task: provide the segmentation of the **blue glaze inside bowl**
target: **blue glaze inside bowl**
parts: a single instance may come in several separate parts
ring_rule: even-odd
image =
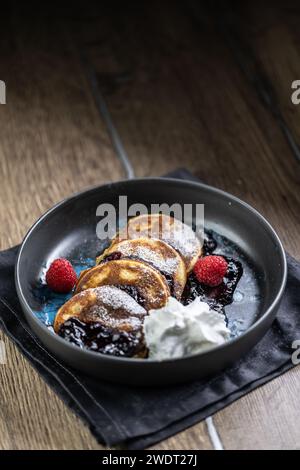
[[[52,290],[48,288],[43,279],[42,275],[37,287],[32,290],[34,296],[36,301],[40,308],[33,310],[38,319],[43,322],[47,326],[52,326],[54,322],[55,317],[58,310],[65,302],[71,298],[72,292],[65,294],[61,294],[53,292]],[[80,258],[78,259],[69,259],[73,266],[78,277],[82,271],[89,268],[95,265],[95,258]],[[46,271],[46,265],[43,270]]]
[[[220,235],[214,231],[211,231],[217,244],[214,254],[220,254],[237,260],[241,262],[243,267],[243,274],[235,290],[232,303],[225,307],[225,311],[229,327],[232,337],[238,336],[247,330],[256,319],[261,306],[262,298],[259,288],[259,283],[261,276],[249,259],[239,247],[225,237]],[[58,309],[72,296],[72,292],[65,294],[59,294],[54,292],[45,285],[45,273],[49,265],[52,260],[48,260],[46,264],[41,268],[40,278],[35,286],[33,286],[32,291],[35,301],[35,305],[34,312],[38,319],[41,321],[51,330]],[[72,264],[78,276],[82,271],[95,265],[95,257],[104,250],[109,243],[107,241],[97,246],[97,250],[95,251],[95,240],[84,240],[86,242],[72,248],[72,250],[64,255]]]

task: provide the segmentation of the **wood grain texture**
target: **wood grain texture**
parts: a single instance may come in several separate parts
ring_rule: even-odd
[[[2,205],[2,222],[0,236],[1,249],[20,242],[26,231],[39,215],[61,199],[88,186],[118,179],[124,175],[119,161],[113,153],[109,138],[95,107],[84,76],[79,59],[60,26],[59,22],[41,21],[37,18],[21,21],[13,16],[5,26],[9,31],[3,29],[0,53],[0,67],[7,85],[7,105],[0,107],[1,142],[0,147],[0,173],[1,177],[0,198]]]
[[[261,450],[266,449],[300,449],[300,421],[299,398],[300,389],[299,366],[286,373],[248,395],[244,396],[239,400],[214,416],[214,422],[217,428],[225,449],[257,449]]]
[[[201,422],[187,430],[179,433],[151,447],[150,449],[167,451],[170,450],[189,450],[193,449],[198,450],[212,450],[213,446],[207,431],[206,424],[203,422]]]
[[[136,7],[132,13],[131,22],[126,21],[123,10],[108,19],[104,14],[89,35],[95,34],[91,44],[96,44],[95,49],[91,48],[90,53],[99,77],[99,84],[106,96],[109,108],[138,175],[142,176],[163,174],[179,165],[190,169],[206,182],[231,192],[250,203],[265,215],[277,229],[287,249],[292,253],[299,256],[299,225],[300,183],[299,166],[278,125],[269,112],[261,103],[251,85],[247,81],[214,25],[214,19],[204,14],[195,23],[191,19],[192,11],[179,6],[164,9],[160,3],[153,3],[148,9]]]
[[[91,434],[88,429],[62,402],[42,380],[10,341],[0,331],[0,339],[4,340],[6,348],[7,364],[0,366],[0,379],[1,383],[0,392],[0,449],[75,449],[101,449]]]
[[[21,22],[12,16],[10,21],[4,23],[1,29],[0,63],[1,77],[7,83],[7,104],[0,107],[0,127],[1,131],[0,148],[0,211],[1,215],[0,238],[1,249],[19,243],[30,226],[44,211],[64,197],[87,186],[121,178],[123,174],[118,160],[114,154],[104,126],[100,120],[87,86],[79,60],[56,21],[37,21],[29,19]],[[7,353],[7,365],[0,365],[0,449],[96,449],[100,447],[87,429],[46,385],[9,340],[1,333],[0,339],[4,339]]]
[[[261,93],[261,99],[270,110],[274,118],[282,129],[283,133],[287,133],[288,140],[290,135],[296,158],[300,159],[300,106],[295,106],[291,99],[293,82],[299,79],[300,73],[300,60],[299,45],[300,37],[299,24],[300,6],[296,1],[292,0],[285,2],[276,0],[272,2],[268,0],[262,4],[259,9],[255,8],[248,2],[236,3],[231,12],[230,27],[234,30],[240,49],[241,45],[256,61],[256,70],[264,79],[268,81],[272,88],[271,98]],[[264,84],[256,82],[258,88]],[[251,70],[250,74],[249,79],[251,79]]]
[[[178,5],[171,8],[152,2],[150,9],[134,7],[129,24],[123,12],[99,19],[98,27],[89,30],[92,45],[90,56],[98,73],[99,81],[115,122],[138,175],[159,175],[178,166],[188,167],[205,181],[231,192],[252,204],[268,218],[279,233],[288,251],[300,259],[299,213],[300,201],[299,185],[300,181],[299,166],[289,145],[273,114],[261,99],[252,81],[248,80],[216,24],[215,17],[204,10],[195,15],[194,2],[190,2],[188,9]],[[296,399],[287,401],[295,391],[299,382],[299,371],[295,369],[217,414],[214,418],[225,448],[295,448],[298,444],[298,433],[294,432],[298,424]],[[289,106],[290,96],[282,91],[282,81],[277,87],[279,108],[286,117],[283,106]],[[190,448],[197,448],[199,441],[193,427],[183,434]],[[287,121],[297,128],[299,121],[295,110]],[[276,46],[267,58],[270,64],[276,63]],[[274,70],[266,70],[270,83],[274,82]],[[278,402],[282,404],[277,415]]]
[[[63,11],[39,21],[30,16],[21,22],[14,14],[0,32],[0,61],[1,77],[8,85],[7,106],[0,106],[0,210],[1,216],[0,247],[4,248],[19,242],[30,225],[41,213],[63,197],[86,186],[123,177],[122,170],[95,107],[83,71],[78,44],[83,48],[97,72],[99,85],[138,176],[158,175],[183,165],[207,182],[232,192],[257,207],[277,229],[287,249],[300,259],[299,167],[277,121],[260,99],[252,83],[248,80],[219,29],[210,10],[194,8],[197,2],[154,2],[148,7],[132,1],[122,10],[106,4],[84,14]],[[8,340],[0,333],[6,344],[8,364],[0,367],[0,448],[79,448],[100,448],[87,429],[50,390]],[[236,402],[213,417],[225,448],[299,448],[298,414],[299,373],[297,368]],[[245,15],[251,49],[270,80],[279,98],[279,107],[297,140],[299,129],[299,109],[291,108],[286,86],[294,73],[298,73],[297,31],[289,3],[289,14],[282,23],[277,9],[271,17],[265,12],[258,22],[255,1]],[[205,425],[201,423],[153,447],[164,449],[187,449],[212,448]],[[278,48],[280,61],[276,65]]]

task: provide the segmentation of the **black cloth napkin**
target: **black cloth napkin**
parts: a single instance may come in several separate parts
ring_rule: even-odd
[[[136,388],[106,383],[87,376],[72,369],[51,354],[40,342],[31,330],[25,319],[18,301],[14,281],[14,265],[18,246],[0,253],[0,324],[2,328],[42,377],[73,411],[77,413],[89,427],[98,441],[109,446],[121,445],[131,449],[142,449],[168,437],[208,417],[257,387],[282,374],[293,366],[291,359],[293,341],[300,338],[300,263],[288,255],[288,279],[286,291],[279,313],[271,328],[265,336],[250,353],[227,370],[212,378],[178,386],[150,389]],[[185,170],[179,170],[167,176],[186,179],[195,179]]]

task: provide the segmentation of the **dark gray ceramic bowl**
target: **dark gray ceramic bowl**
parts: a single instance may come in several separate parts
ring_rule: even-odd
[[[18,296],[28,322],[36,334],[51,352],[71,366],[101,379],[128,384],[147,385],[162,385],[187,381],[214,374],[236,361],[254,346],[267,331],[275,317],[285,288],[287,270],[285,254],[279,238],[268,222],[254,209],[234,196],[203,184],[172,179],[157,178],[122,181],[90,189],[75,195],[53,207],[35,223],[26,236],[20,249],[16,264],[15,278]],[[118,195],[127,195],[129,204],[137,201],[148,206],[152,203],[193,203],[205,204],[205,222],[207,227],[214,229],[236,244],[249,262],[249,278],[245,277],[242,292],[243,302],[235,302],[229,310],[237,321],[241,318],[246,330],[238,336],[222,345],[203,353],[179,359],[159,362],[151,360],[132,359],[107,356],[78,348],[52,333],[35,315],[36,299],[33,293],[33,287],[38,283],[42,268],[48,260],[58,257],[72,258],[74,250],[87,250],[90,256],[95,256],[99,250],[99,241],[95,236],[96,208],[101,203],[111,203],[118,207]]]

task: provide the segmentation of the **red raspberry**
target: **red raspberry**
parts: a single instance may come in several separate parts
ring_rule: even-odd
[[[61,258],[53,261],[50,266],[46,274],[46,281],[48,286],[54,291],[60,293],[66,293],[70,292],[73,288],[77,280],[77,276],[71,263],[65,259]]]
[[[228,268],[228,264],[226,260],[222,256],[214,255],[209,255],[202,258],[199,258],[194,267],[194,272],[198,281],[209,286],[213,287],[221,284],[226,273]]]

